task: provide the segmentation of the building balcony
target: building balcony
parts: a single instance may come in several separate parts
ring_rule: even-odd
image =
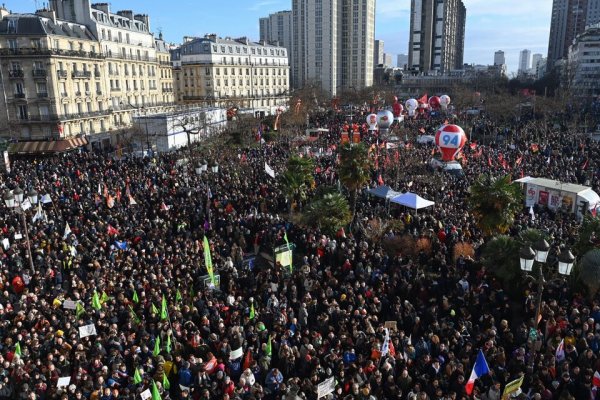
[[[68,72],[65,70],[57,70],[57,74],[59,78],[67,78],[68,76]]]
[[[17,99],[26,99],[26,93],[20,92],[16,92],[18,93],[14,93],[14,98]]]
[[[111,92],[120,92],[121,90],[121,88],[119,87],[111,87]]]
[[[17,69],[13,69],[15,70],[9,70],[9,78],[20,79],[24,77],[24,73],[23,70]]]
[[[63,120],[75,120],[91,118],[104,116],[110,114],[112,110],[108,109],[110,110],[94,111],[85,112],[70,114],[65,114],[60,118]]]
[[[41,78],[45,79],[47,76],[47,71],[44,69],[34,69],[32,72],[32,76],[35,78]]]
[[[21,122],[27,123],[38,122],[57,122],[59,121],[59,117],[55,114],[35,115],[30,115],[32,114],[28,115],[26,120],[21,119]]]
[[[17,49],[0,49],[0,56],[20,56],[18,57],[27,56],[59,56],[83,58],[102,59],[106,57],[103,54],[99,53],[82,51],[70,50],[53,49],[37,48],[21,48]]]
[[[37,95],[38,98],[43,99],[48,98],[49,96],[48,92],[38,92]]]
[[[91,72],[89,71],[73,71],[72,74],[72,78],[90,78],[91,76]]]

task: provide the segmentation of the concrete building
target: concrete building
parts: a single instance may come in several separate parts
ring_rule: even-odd
[[[382,40],[375,40],[374,47],[374,55],[373,60],[374,66],[377,66],[382,65],[385,63],[384,48],[384,41]]]
[[[295,87],[302,87],[312,83],[317,85],[334,96],[339,88],[353,88],[358,89],[372,85],[374,61],[375,0],[363,0],[361,4],[338,0],[292,0],[293,34],[292,75],[299,77]]]
[[[505,55],[504,51],[500,50],[499,50],[494,53],[494,65],[504,65],[506,64]]]
[[[573,96],[589,99],[600,95],[600,69],[598,66],[600,63],[600,51],[590,51],[590,49],[600,49],[600,24],[596,24],[591,26],[575,38],[574,44],[570,47],[566,66],[567,84],[570,91]]]
[[[150,115],[136,115],[133,122],[135,129],[140,134],[135,138],[140,141],[140,147],[145,147],[145,142],[150,141],[158,152],[169,152],[188,145],[188,137],[186,130],[190,132],[190,142],[198,142],[206,139],[224,130],[227,122],[226,108],[204,107],[187,107],[181,110]]]
[[[398,68],[405,69],[408,63],[408,55],[406,54],[398,54],[397,57],[397,66]]]
[[[548,70],[553,68],[557,60],[566,59],[568,55],[569,47],[578,34],[582,33],[586,27],[600,22],[600,0],[553,0],[551,23],[548,48],[547,63]]]
[[[536,53],[532,55],[531,62],[531,69],[533,73],[536,73],[538,68],[538,63],[543,59],[543,55],[539,53]]]
[[[436,73],[443,73],[449,70],[461,68],[463,63],[466,16],[466,9],[462,0],[446,0],[442,1],[432,0],[411,0],[411,11],[409,49],[409,69],[425,73],[432,71]]]
[[[78,145],[90,143],[94,148],[115,146],[128,140],[125,128],[131,124],[131,115],[134,109],[143,106],[146,113],[173,106],[172,96],[160,90],[154,77],[159,65],[155,41],[145,22],[118,15],[124,26],[138,25],[130,30],[126,27],[115,29],[115,38],[132,41],[139,36],[145,38],[144,51],[134,63],[128,52],[111,53],[112,45],[105,44],[96,34],[103,31],[96,19],[101,14],[110,20],[117,20],[117,16],[97,10],[84,0],[72,1],[73,7],[69,7],[66,1],[50,1],[51,9],[40,10],[33,14],[10,14],[4,9],[0,10],[1,79],[5,96],[0,97],[6,111],[0,114],[0,125],[9,128],[0,132],[0,136],[23,141],[48,140],[56,141],[55,150],[45,148],[45,152],[65,150],[64,141],[79,137]],[[163,62],[165,87],[169,86],[170,54],[159,51]],[[115,71],[132,71],[129,75],[113,76]],[[113,22],[104,22],[105,32]],[[129,94],[123,97],[121,89]],[[35,153],[35,146],[28,146]],[[135,48],[137,44],[126,47]]]
[[[384,63],[383,61],[384,66],[389,67],[393,67],[393,60],[394,58],[392,54],[384,53]]]
[[[525,49],[520,52],[519,58],[518,75],[522,75],[528,73],[531,67],[531,51],[527,49]]]
[[[293,43],[292,36],[293,32],[292,27],[292,11],[279,11],[259,20],[260,35],[259,40],[285,47],[287,49],[288,59],[288,65],[292,64],[291,55],[293,54],[292,47]],[[292,85],[295,78],[290,74],[290,79]]]
[[[249,108],[266,113],[274,113],[276,108],[286,107],[289,97],[289,69],[287,48],[262,42],[252,42],[246,38],[233,39],[229,38],[221,38],[211,34],[201,38],[188,39],[182,45],[171,51],[174,73],[174,85],[175,97],[178,104],[198,103],[218,107],[228,107]]]

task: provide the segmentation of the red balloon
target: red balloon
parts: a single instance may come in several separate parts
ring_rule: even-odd
[[[435,142],[442,154],[442,161],[448,162],[449,161],[453,161],[455,156],[458,154],[465,144],[467,139],[465,134],[462,128],[456,125],[448,124],[440,127],[436,133],[435,138]]]
[[[428,102],[429,106],[433,109],[438,109],[440,106],[440,98],[437,96],[433,96],[429,98]]]
[[[394,117],[397,118],[401,115],[403,110],[403,107],[398,101],[394,102],[392,108]]]

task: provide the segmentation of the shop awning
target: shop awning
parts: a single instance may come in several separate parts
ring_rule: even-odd
[[[49,141],[28,141],[13,143],[8,146],[8,152],[11,154],[48,154],[65,152],[88,144],[87,138],[77,137],[78,138],[73,138]]]

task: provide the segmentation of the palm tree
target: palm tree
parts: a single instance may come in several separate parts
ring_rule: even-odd
[[[307,225],[318,228],[325,233],[332,235],[350,222],[352,217],[347,199],[340,193],[335,192],[323,194],[325,195],[312,201],[307,207],[303,216],[304,221]]]
[[[492,236],[496,234],[503,234],[507,232],[510,227],[514,222],[515,216],[522,208],[522,192],[518,185],[511,183],[511,179],[509,175],[501,177],[493,177],[489,175],[481,175],[469,189],[470,194],[469,201],[470,207],[472,212],[476,218],[479,227],[486,236]]]
[[[370,179],[370,159],[368,155],[368,148],[362,143],[353,145],[346,143],[340,148],[340,162],[338,172],[341,183],[347,188],[351,195],[352,211],[352,217],[353,219],[356,211],[357,194],[359,190],[366,186]]]
[[[314,183],[314,177],[313,173],[314,169],[314,163],[312,159],[308,158],[303,158],[296,156],[291,156],[288,160],[287,166],[285,172],[280,175],[280,180],[291,208],[291,204],[295,201],[304,201],[307,197],[309,191]]]

